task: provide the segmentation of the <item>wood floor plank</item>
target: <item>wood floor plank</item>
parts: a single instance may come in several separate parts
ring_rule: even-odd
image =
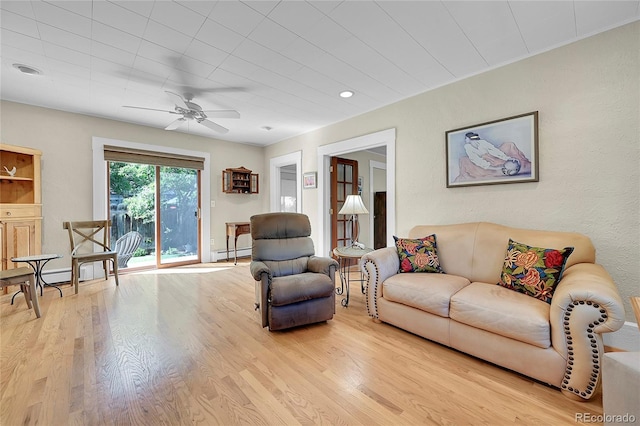
[[[558,390],[386,324],[377,324],[367,317],[364,297],[354,285],[348,309],[340,306],[340,296],[336,301],[336,314],[332,321],[274,333],[260,327],[258,314],[254,309],[254,284],[246,260],[235,265],[228,262],[121,275],[118,288],[112,279],[81,283],[78,296],[71,286],[63,286],[64,298],[54,289],[47,289],[39,301],[43,316],[39,320],[17,296],[15,305],[10,304],[11,293],[0,297],[0,424],[12,426],[22,424],[67,425],[223,425],[242,424],[265,425],[310,425],[314,424],[355,425],[574,424],[575,413],[603,414],[600,394],[584,404],[567,399]]]

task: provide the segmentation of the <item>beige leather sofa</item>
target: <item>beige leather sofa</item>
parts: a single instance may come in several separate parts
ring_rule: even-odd
[[[588,237],[575,233],[541,231],[512,228],[490,223],[479,223],[414,227],[407,237],[420,238],[435,233],[440,264],[445,273],[399,273],[399,258],[395,246],[372,251],[361,259],[361,266],[367,279],[367,309],[371,317],[557,387],[571,399],[589,399],[595,394],[600,380],[603,355],[602,333],[615,331],[624,324],[624,308],[615,284],[601,265],[595,263],[595,249]],[[565,272],[554,293],[551,304],[497,285],[500,279],[509,238],[531,246],[559,249],[570,246],[576,248],[567,260]]]

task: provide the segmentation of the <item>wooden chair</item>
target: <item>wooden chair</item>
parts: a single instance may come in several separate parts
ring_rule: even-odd
[[[75,294],[78,294],[78,288],[80,272],[80,266],[85,263],[102,262],[106,281],[108,278],[108,269],[107,262],[112,261],[116,285],[119,285],[118,276],[118,269],[117,252],[111,250],[108,244],[109,228],[111,224],[111,220],[99,220],[97,221],[86,221],[64,222],[63,227],[68,230],[69,237],[70,241],[72,265],[71,272],[71,282],[75,288]]]
[[[0,288],[12,285],[20,285],[20,289],[24,293],[26,302],[29,309],[33,308],[37,318],[41,317],[39,302],[37,296],[36,281],[33,269],[29,267],[21,267],[18,268],[0,271]]]

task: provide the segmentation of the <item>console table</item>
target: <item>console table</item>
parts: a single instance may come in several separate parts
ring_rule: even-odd
[[[234,240],[234,264],[237,264],[237,240],[240,235],[246,234],[250,234],[250,222],[226,222],[226,249],[227,261],[229,261],[229,240],[232,236]]]

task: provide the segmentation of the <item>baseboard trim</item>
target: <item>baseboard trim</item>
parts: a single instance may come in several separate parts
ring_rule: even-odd
[[[52,284],[70,282],[71,278],[71,268],[51,269],[46,268],[43,272],[42,275],[45,282]],[[80,281],[92,280],[99,274],[103,274],[101,264],[98,265],[100,271],[96,272],[94,270],[93,264],[86,264],[81,266],[80,271]],[[211,262],[227,261],[227,250],[211,251]],[[238,248],[237,254],[239,258],[242,257],[250,257],[252,253],[251,247],[247,247],[243,248]],[[234,258],[235,252],[231,250],[229,252],[229,259],[231,262]]]
[[[50,284],[67,283],[71,282],[71,268],[62,268],[60,269],[45,269],[42,273],[42,277],[46,283]],[[94,275],[93,268],[91,264],[87,264],[80,267],[80,281],[84,281],[93,279]],[[102,271],[102,268],[100,264],[100,271]]]
[[[227,261],[227,250],[218,250],[220,251],[215,251],[211,253],[212,262]],[[237,253],[238,258],[243,257],[250,257],[252,253],[252,250],[249,246],[244,248],[238,248]],[[233,250],[229,250],[228,256],[230,261],[234,259],[235,253]]]

